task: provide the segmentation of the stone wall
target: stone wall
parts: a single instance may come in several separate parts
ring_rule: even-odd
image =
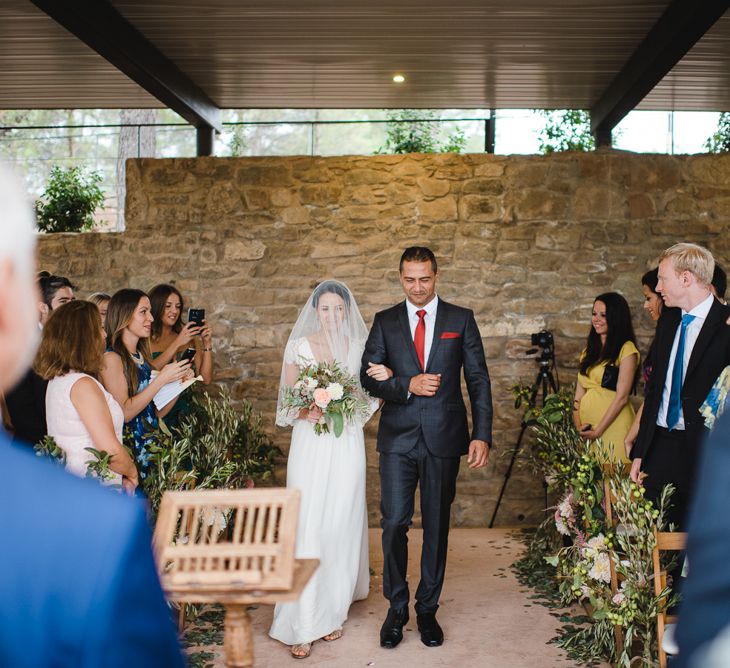
[[[368,323],[376,311],[402,299],[396,267],[402,248],[416,243],[432,246],[441,264],[440,296],[474,310],[487,352],[495,403],[495,446],[488,469],[471,472],[463,465],[453,514],[456,525],[482,525],[488,522],[520,424],[509,389],[517,381],[533,382],[538,365],[522,358],[531,334],[545,327],[554,331],[562,383],[574,381],[577,356],[587,333],[591,303],[598,293],[617,289],[629,299],[644,350],[653,328],[642,310],[639,278],[662,249],[681,239],[706,244],[726,266],[730,255],[727,221],[730,216],[730,156],[655,156],[610,151],[585,154],[568,153],[549,156],[427,155],[318,158],[145,159],[128,161],[126,232],[41,236],[40,267],[71,277],[80,287],[80,294],[129,286],[148,289],[157,282],[175,281],[190,305],[205,307],[214,326],[216,376],[237,398],[246,397],[263,413],[278,443],[287,449],[288,433],[272,426],[283,346],[299,309],[317,281],[329,276],[348,282]],[[539,521],[544,504],[541,484],[520,468],[513,473],[497,522],[504,524]],[[370,519],[378,522],[378,486],[374,419],[367,430]]]

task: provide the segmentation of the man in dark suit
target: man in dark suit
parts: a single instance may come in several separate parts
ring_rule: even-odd
[[[0,666],[19,668],[42,666],[73,667],[183,667],[183,663],[168,609],[159,584],[151,550],[151,534],[140,502],[99,486],[95,481],[78,479],[62,469],[13,444],[0,429],[0,468],[5,476],[0,489],[0,537]],[[23,375],[33,357],[38,332],[33,280],[34,241],[33,219],[23,191],[17,179],[0,164],[0,391],[7,391]]]
[[[656,502],[664,485],[671,483],[676,487],[667,520],[682,528],[691,494],[700,447],[707,432],[699,409],[720,373],[730,362],[730,328],[726,324],[730,309],[715,299],[709,290],[714,268],[714,259],[708,250],[694,244],[681,243],[667,249],[660,259],[657,289],[668,307],[678,306],[659,320],[654,346],[655,365],[649,380],[639,433],[631,455],[633,459],[631,473],[633,480],[638,481],[643,470],[647,498]]]
[[[687,555],[689,564],[688,575],[683,587],[676,634],[680,652],[671,665],[697,667],[730,665],[730,645],[726,636],[730,627],[730,515],[730,431],[730,413],[720,417],[703,451],[698,472],[696,492],[692,501],[688,525]],[[713,663],[705,651],[722,656]],[[714,641],[718,641],[715,647],[711,647]]]
[[[20,381],[5,395],[5,403],[16,443],[31,445],[37,444],[47,434],[45,400],[46,390],[48,382],[29,369]],[[74,287],[66,277],[52,275],[44,271],[38,274],[38,286],[41,298],[39,304],[40,326],[44,325],[53,310],[74,299]]]
[[[461,456],[468,453],[469,467],[478,468],[486,465],[491,441],[492,411],[490,382],[481,339],[472,311],[441,301],[435,293],[438,276],[436,258],[427,247],[412,247],[405,250],[400,260],[400,279],[407,301],[376,314],[363,356],[361,375],[362,384],[371,394],[385,400],[379,426],[377,445],[381,483],[382,543],[384,558],[383,591],[391,606],[380,634],[381,647],[393,648],[402,640],[402,628],[408,621],[409,588],[406,580],[407,558],[407,532],[413,515],[416,486],[420,484],[423,541],[420,582],[415,595],[418,626],[423,644],[432,647],[443,644],[443,633],[435,617],[445,572],[450,514]],[[471,401],[473,428],[470,437],[461,385],[462,367]],[[393,376],[381,382],[369,375],[376,364],[383,364],[393,371]]]

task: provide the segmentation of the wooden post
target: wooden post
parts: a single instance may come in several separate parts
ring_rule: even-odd
[[[232,604],[226,606],[224,642],[226,668],[254,668],[253,638],[249,614],[246,605]]]

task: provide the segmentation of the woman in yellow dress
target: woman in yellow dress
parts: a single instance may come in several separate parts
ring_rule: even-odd
[[[628,400],[633,385],[640,356],[637,347],[628,304],[620,294],[612,292],[599,295],[593,303],[591,326],[586,347],[581,356],[580,370],[577,379],[574,405],[573,420],[582,437],[588,440],[601,439],[603,443],[610,446],[612,462],[629,463],[624,447],[624,440],[634,420],[634,411]]]

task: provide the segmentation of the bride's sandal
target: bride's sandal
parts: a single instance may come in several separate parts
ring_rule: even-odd
[[[304,643],[291,646],[290,651],[293,657],[297,659],[301,659],[308,658],[311,653],[311,643]]]
[[[337,629],[322,638],[325,642],[331,642],[336,640],[342,637],[343,633],[342,629]]]

